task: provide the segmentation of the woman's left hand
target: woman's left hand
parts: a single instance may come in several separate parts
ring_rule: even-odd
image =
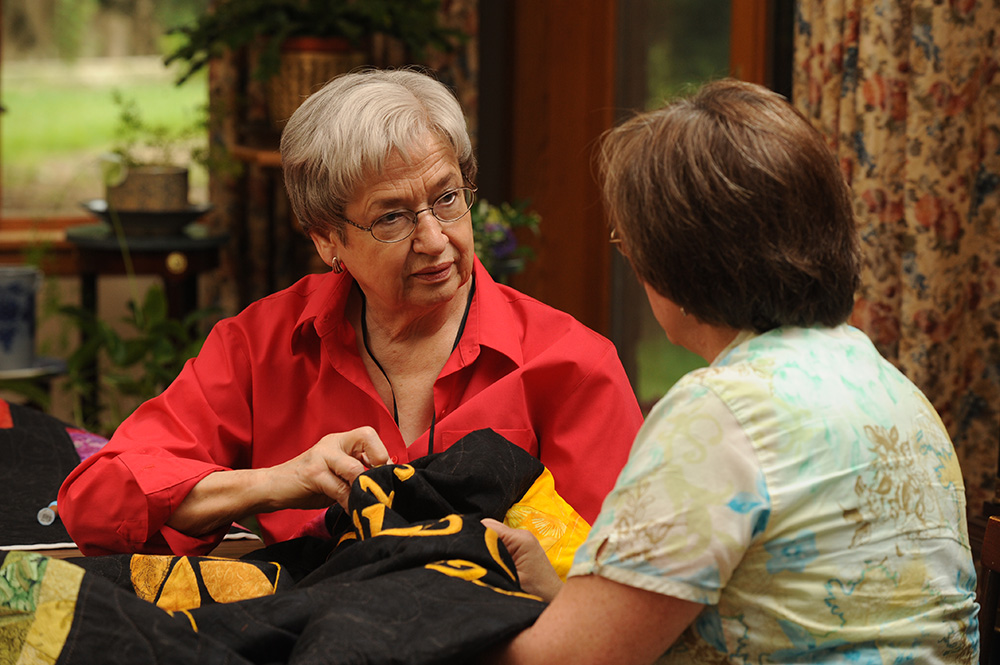
[[[538,596],[550,603],[563,585],[562,581],[551,564],[537,538],[528,531],[511,528],[496,520],[485,518],[481,523],[497,532],[501,540],[514,560],[521,586],[524,591]]]

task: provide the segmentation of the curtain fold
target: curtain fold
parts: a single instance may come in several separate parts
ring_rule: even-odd
[[[862,286],[851,322],[866,332],[882,352],[928,395],[952,436],[963,472],[971,516],[982,513],[984,501],[994,497],[1000,447],[1000,129],[1000,3],[995,0],[841,0],[798,0],[796,8],[793,98],[797,107],[827,136],[853,189],[864,254]]]

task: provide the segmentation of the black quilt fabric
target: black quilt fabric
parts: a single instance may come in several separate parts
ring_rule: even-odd
[[[349,513],[332,508],[327,518],[337,534],[332,542],[301,538],[257,551],[244,558],[280,563],[286,580],[273,595],[231,603],[211,603],[188,611],[168,613],[130,592],[128,555],[70,560],[86,569],[77,598],[73,623],[57,663],[64,665],[91,663],[291,663],[302,664],[474,663],[476,655],[533,623],[545,604],[520,592],[512,559],[479,522],[484,515],[502,520],[506,510],[522,496],[544,469],[536,459],[489,430],[474,432],[448,450],[402,466],[393,465],[370,470],[353,486]]]

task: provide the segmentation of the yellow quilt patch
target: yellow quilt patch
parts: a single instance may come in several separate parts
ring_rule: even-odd
[[[171,612],[195,609],[208,602],[231,602],[270,595],[275,592],[281,567],[273,564],[275,568],[274,581],[266,573],[253,564],[236,560],[212,557],[180,557],[161,555],[133,555],[130,560],[131,578],[136,595],[160,608]],[[210,598],[203,597],[206,592]]]
[[[12,552],[7,555],[0,573],[10,585],[28,593],[31,603],[19,607],[17,597],[4,594],[0,601],[0,636],[4,645],[0,650],[0,655],[5,657],[20,652],[18,663],[52,664],[56,662],[70,631],[76,606],[76,600],[84,572],[80,567],[34,553]],[[7,638],[16,638],[16,643],[9,643]]]
[[[545,469],[521,499],[507,511],[504,522],[507,526],[527,530],[537,537],[550,561],[562,580],[565,581],[576,551],[585,540],[591,527],[556,491],[553,478],[549,470]]]

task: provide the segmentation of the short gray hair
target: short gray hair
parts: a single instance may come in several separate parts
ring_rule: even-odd
[[[453,148],[463,177],[471,184],[476,179],[477,167],[463,112],[457,100],[444,84],[428,75],[411,69],[387,70],[368,69],[338,76],[306,99],[290,118],[282,133],[280,148],[285,184],[293,210],[304,231],[335,231],[344,238],[344,208],[365,182],[383,171],[387,159],[395,150],[408,159],[408,150],[429,132]]]

